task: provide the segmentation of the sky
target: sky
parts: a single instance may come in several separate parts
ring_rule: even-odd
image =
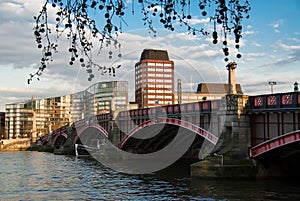
[[[111,66],[123,64],[114,77],[97,73],[92,81],[87,81],[88,75],[78,62],[72,66],[68,65],[70,56],[64,48],[69,44],[65,40],[60,41],[59,53],[54,55],[54,60],[43,74],[40,81],[34,80],[28,86],[27,81],[30,73],[34,73],[39,64],[41,53],[36,44],[33,34],[34,21],[33,16],[37,15],[40,10],[44,0],[0,0],[0,111],[5,111],[5,104],[28,100],[32,97],[39,98],[53,97],[77,92],[85,89],[97,82],[112,80],[127,80],[129,84],[129,99],[134,101],[134,64],[139,61],[141,52],[146,48],[163,49],[168,51],[170,59],[174,61],[175,67],[175,80],[181,78],[184,91],[196,91],[198,84],[202,82],[215,83],[227,83],[226,65],[220,44],[214,45],[211,37],[205,37],[201,35],[193,36],[180,27],[173,32],[164,30],[159,23],[155,23],[156,37],[151,34],[146,26],[144,26],[139,14],[139,5],[135,4],[135,15],[128,13],[123,26],[123,33],[116,38],[121,44],[121,58],[115,57],[108,59],[107,53],[110,49],[104,50],[98,57],[94,57],[95,61],[102,65]],[[293,91],[293,85],[295,81],[300,82],[300,74],[298,73],[300,65],[300,24],[299,20],[300,0],[249,0],[251,5],[250,19],[243,21],[243,36],[240,51],[243,57],[239,59],[233,57],[229,59],[238,63],[236,71],[236,82],[241,84],[244,94],[251,95],[266,94],[270,93],[269,81],[276,81],[277,85],[274,88],[274,93],[280,93]],[[213,25],[209,23],[209,19],[201,17],[200,12],[191,6],[192,23],[211,29]],[[118,50],[113,49],[114,55],[119,54]],[[51,9],[50,13],[55,13]]]

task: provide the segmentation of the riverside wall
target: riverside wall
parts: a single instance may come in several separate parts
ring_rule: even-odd
[[[19,139],[4,139],[0,141],[0,151],[24,151],[31,147],[32,142],[30,138],[21,138]]]

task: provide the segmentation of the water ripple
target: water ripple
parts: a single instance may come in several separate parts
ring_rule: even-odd
[[[187,178],[160,178],[154,175],[128,175],[116,172],[89,158],[79,158],[71,156],[54,155],[50,153],[34,152],[0,152],[0,200],[20,200],[24,201],[39,200],[43,201],[54,200],[299,200],[299,196],[300,186],[290,183],[284,184],[284,189],[281,182],[256,181],[198,180]]]

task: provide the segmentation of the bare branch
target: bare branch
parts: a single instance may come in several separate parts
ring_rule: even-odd
[[[118,50],[118,57],[122,56],[120,52],[121,44],[113,37],[122,31],[122,24],[126,23],[124,17],[127,12],[126,7],[125,0],[45,0],[45,3],[35,19],[34,34],[38,48],[42,49],[42,54],[39,68],[36,73],[30,75],[28,82],[29,84],[35,76],[40,77],[44,71],[53,59],[58,47],[58,42],[64,35],[69,42],[68,52],[70,53],[70,59],[69,64],[73,65],[76,60],[80,62],[82,67],[85,67],[89,76],[88,80],[94,79],[93,69],[96,69],[103,74],[108,74],[115,77],[115,71],[121,66],[111,67],[106,67],[95,63],[91,55],[95,48],[99,48],[99,55],[104,47],[114,48]],[[155,35],[156,31],[153,25],[153,20],[157,20],[162,24],[165,29],[174,31],[176,27],[176,23],[179,23],[186,28],[188,32],[195,35],[200,34],[205,36],[212,35],[212,39],[213,44],[222,43],[222,48],[224,55],[224,60],[228,62],[229,50],[228,45],[229,35],[233,35],[237,51],[240,47],[239,43],[242,36],[242,20],[249,17],[250,5],[248,0],[200,0],[196,3],[189,0],[138,0],[137,2],[133,1],[131,14],[134,14],[135,4],[140,5],[143,16],[144,25],[148,27],[150,32]],[[190,12],[192,6],[198,7],[202,16],[206,18],[211,9],[210,20],[214,25],[214,29],[212,33],[203,27],[195,27],[189,22],[193,18]],[[55,30],[51,30],[48,19],[48,7],[56,8]],[[113,58],[113,52],[109,50],[108,59]],[[242,58],[239,52],[235,57]],[[221,33],[222,39],[219,38],[218,33]],[[114,24],[118,19],[119,25]],[[221,30],[217,31],[217,27],[221,27]],[[93,17],[97,16],[97,22]],[[100,26],[101,22],[103,26]]]

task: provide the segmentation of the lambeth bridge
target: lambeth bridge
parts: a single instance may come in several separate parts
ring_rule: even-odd
[[[149,155],[155,159],[168,160],[167,165],[162,166],[166,171],[169,167],[184,164],[191,167],[192,174],[199,176],[218,177],[229,177],[233,176],[244,177],[265,177],[300,176],[298,169],[300,165],[300,93],[296,92],[287,93],[260,95],[256,96],[234,95],[228,95],[220,100],[205,101],[131,110],[98,115],[75,122],[71,125],[65,126],[41,137],[38,141],[42,149],[51,149],[54,153],[75,154],[75,145],[83,145],[87,147],[100,147],[99,152],[109,152],[100,148],[109,143],[116,149],[124,153],[142,156]],[[154,163],[150,158],[149,164],[145,161],[145,168]]]

